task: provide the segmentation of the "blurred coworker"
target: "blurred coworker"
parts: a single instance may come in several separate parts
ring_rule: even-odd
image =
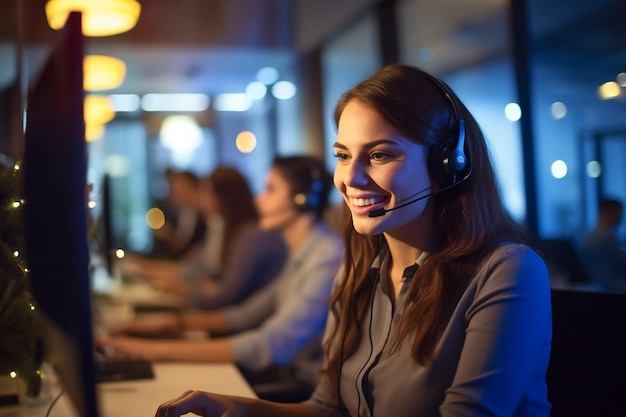
[[[334,277],[343,258],[343,245],[340,237],[330,230],[321,219],[328,202],[328,193],[333,182],[322,161],[307,156],[277,157],[268,175],[265,190],[256,200],[260,215],[260,224],[263,229],[280,230],[289,248],[289,259],[279,277],[272,284],[238,305],[209,312],[139,318],[118,331],[125,334],[144,335],[171,331],[205,330],[211,333],[234,333],[228,337],[221,337],[204,340],[149,340],[125,337],[114,338],[102,342],[118,354],[140,357],[150,360],[202,361],[207,362],[236,362],[262,397],[257,382],[272,369],[276,378],[273,382],[288,387],[287,391],[300,393],[299,399],[307,398],[318,376],[322,357],[321,341],[329,308],[328,302]]]
[[[600,285],[600,290],[612,292],[626,292],[626,250],[621,246],[616,232],[623,215],[623,203],[615,199],[604,198],[600,202],[598,208],[598,219],[596,225],[582,240],[581,253],[588,272],[596,283]]]
[[[155,248],[150,255],[156,257],[178,259],[184,256],[203,242],[206,232],[206,225],[204,217],[199,208],[198,201],[199,186],[200,180],[196,175],[188,171],[175,171],[169,168],[165,173],[168,184],[169,192],[167,197],[166,220],[165,226],[155,232]]]
[[[237,169],[230,167],[218,167],[211,175],[199,184],[199,204],[206,218],[208,232],[203,246],[192,254],[179,262],[164,260],[152,260],[134,257],[127,261],[127,269],[144,278],[159,290],[179,295],[191,305],[205,310],[238,303],[265,286],[278,275],[284,264],[287,252],[285,243],[280,233],[260,230],[258,226],[258,216],[251,191],[245,178]]]

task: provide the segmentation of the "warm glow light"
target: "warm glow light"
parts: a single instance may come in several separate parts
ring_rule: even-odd
[[[603,84],[598,88],[598,92],[601,99],[605,100],[617,98],[621,95],[621,88],[617,82],[611,81],[612,82],[607,82]]]
[[[123,249],[119,248],[115,250],[115,256],[119,259],[123,259],[125,256],[125,251]]]
[[[105,129],[104,124],[94,123],[85,123],[85,138],[87,142],[93,142],[99,140],[104,135]]]
[[[111,102],[108,96],[98,95],[88,95],[85,97],[84,110],[84,117],[86,124],[104,124],[112,120],[115,115]]]
[[[124,62],[118,58],[104,55],[87,55],[84,59],[84,89],[87,91],[97,91],[114,89],[123,84],[126,72],[126,66]]]
[[[256,147],[257,142],[256,137],[252,132],[246,131],[242,131],[237,135],[236,142],[236,146],[239,151],[243,153],[249,153],[253,151]]]
[[[165,223],[165,215],[161,209],[155,207],[148,210],[145,217],[146,222],[149,227],[155,230],[157,230],[163,227]]]
[[[57,31],[64,26],[68,16],[71,11],[77,11],[82,12],[82,26],[83,34],[90,37],[109,36],[123,33],[131,29],[135,26],[141,11],[141,6],[139,2],[135,0],[49,0],[46,5],[45,10],[49,26]]]

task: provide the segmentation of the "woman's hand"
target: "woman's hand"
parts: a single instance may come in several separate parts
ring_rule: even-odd
[[[247,414],[247,407],[241,398],[216,394],[200,391],[189,390],[178,397],[162,404],[157,410],[155,417],[178,417],[188,413],[192,413],[200,416],[209,417],[245,417]]]
[[[151,315],[138,318],[120,327],[116,328],[111,331],[111,334],[116,335],[128,335],[169,337],[178,336],[181,334],[182,328],[181,318],[174,314],[157,315]]]
[[[107,338],[97,339],[95,343],[107,356],[118,357],[124,357],[140,359],[148,361],[155,361],[168,359],[168,353],[171,349],[167,341],[159,341],[147,339],[124,337]]]

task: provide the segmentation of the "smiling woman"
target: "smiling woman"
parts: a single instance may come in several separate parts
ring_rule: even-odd
[[[408,416],[468,416],[495,415],[548,417],[550,412],[545,379],[550,354],[551,322],[549,280],[544,262],[526,243],[526,232],[508,216],[500,200],[485,140],[474,118],[445,84],[413,66],[393,65],[383,68],[342,96],[334,112],[339,132],[334,146],[338,161],[333,180],[345,200],[345,259],[331,298],[331,313],[325,333],[325,367],[309,401],[288,406],[190,391],[160,407],[156,416],[180,415],[191,410],[205,416],[219,415],[226,409],[246,415],[304,416],[381,415]],[[382,215],[370,216],[371,211],[382,209]]]

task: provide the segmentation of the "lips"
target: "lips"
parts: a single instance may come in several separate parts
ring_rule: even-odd
[[[380,203],[383,199],[384,198],[378,197],[368,197],[364,198],[350,198],[351,203],[353,206],[360,207],[369,206]]]
[[[388,199],[387,197],[373,196],[369,196],[367,197],[348,197],[351,207],[353,214],[358,215],[367,215],[367,213],[373,210],[384,207],[384,205]]]

